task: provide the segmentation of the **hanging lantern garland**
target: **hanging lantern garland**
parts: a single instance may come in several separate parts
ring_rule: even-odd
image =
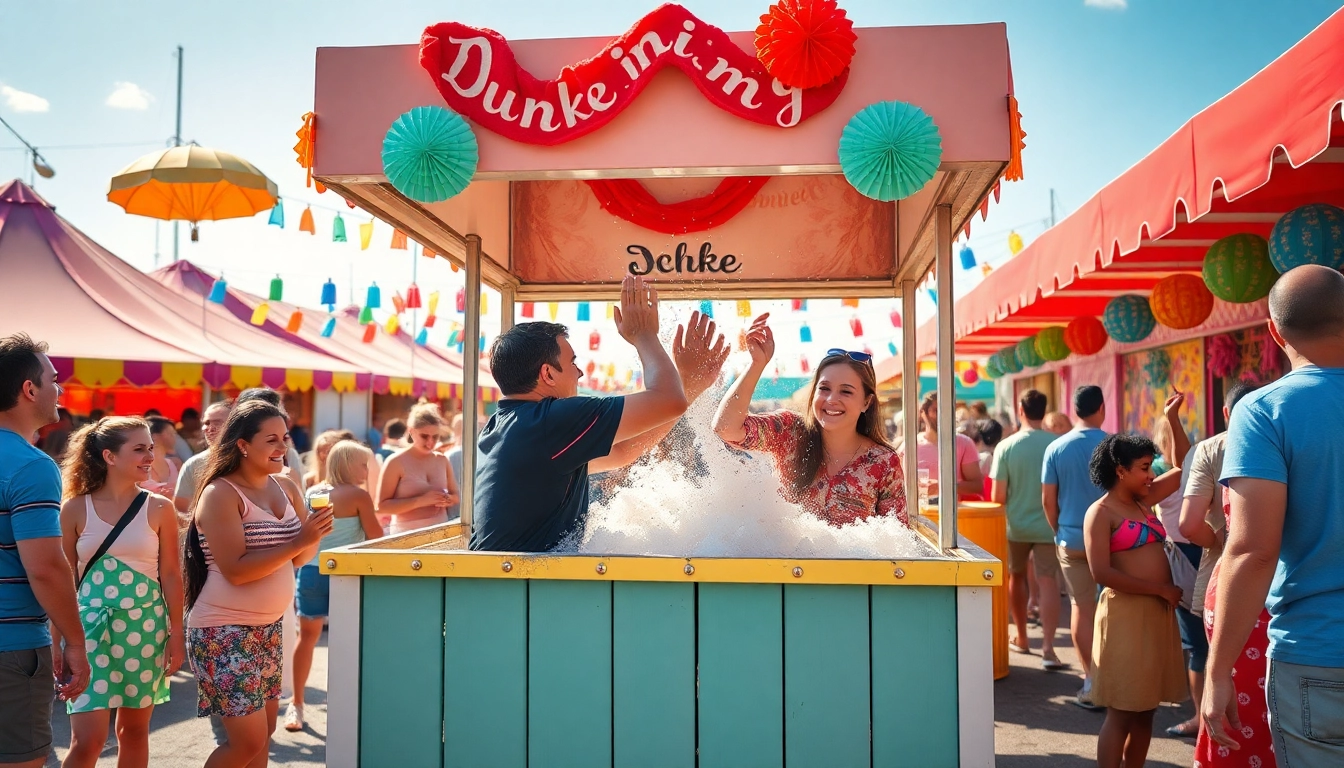
[[[1018,343],[1016,347],[1016,357],[1022,366],[1033,368],[1038,367],[1044,364],[1045,360],[1042,356],[1037,353],[1036,344],[1036,337],[1033,335],[1025,338]]]
[[[991,357],[986,361],[984,371],[986,377],[992,380],[1000,378],[1004,373],[999,367],[999,360],[996,355]]]
[[[1257,234],[1241,233],[1218,239],[1206,252],[1202,268],[1203,280],[1210,292],[1218,298],[1233,303],[1249,303],[1266,297],[1279,275],[1270,259],[1268,242]]]
[[[1156,322],[1146,297],[1135,294],[1127,294],[1113,298],[1107,305],[1103,313],[1102,322],[1107,333],[1113,338],[1122,343],[1134,343],[1142,341],[1150,335],[1155,326]]]
[[[867,197],[884,202],[889,202],[905,198],[921,189],[934,177],[942,156],[941,136],[934,121],[919,107],[899,101],[885,101],[870,105],[859,111],[844,128],[839,143],[838,154],[842,172],[853,187]]]
[[[1015,374],[1023,371],[1023,365],[1017,356],[1017,350],[1015,346],[1009,346],[997,353],[999,366],[1000,370],[1007,374]]]
[[[1174,274],[1160,280],[1154,285],[1148,303],[1154,319],[1163,325],[1175,329],[1187,329],[1196,327],[1205,321],[1212,312],[1214,300],[1213,295],[1200,278],[1189,274]]]
[[[1102,321],[1095,317],[1089,316],[1079,316],[1069,323],[1064,330],[1063,340],[1070,351],[1075,354],[1086,356],[1095,354],[1103,348],[1110,337]]]
[[[1344,209],[1328,204],[1310,204],[1295,209],[1282,216],[1272,229],[1268,242],[1269,257],[1274,267],[1281,273],[1305,264],[1320,264],[1335,269],[1344,268]]]
[[[1069,356],[1070,350],[1065,340],[1065,327],[1053,326],[1044,329],[1036,335],[1035,350],[1040,357],[1051,362],[1064,360]]]

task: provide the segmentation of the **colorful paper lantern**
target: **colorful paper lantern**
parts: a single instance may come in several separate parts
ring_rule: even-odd
[[[755,37],[756,55],[768,73],[788,87],[802,89],[816,88],[830,82],[847,69],[854,55],[856,38],[852,22],[834,0],[778,0],[761,18]]]
[[[942,157],[941,138],[937,127],[929,116],[918,107],[900,101],[885,101],[870,105],[859,111],[844,127],[839,143],[838,156],[842,171],[851,185],[863,195],[884,202],[902,199],[920,190],[934,177]]]
[[[381,293],[376,283],[372,283],[366,292],[366,298],[365,307],[369,309],[376,309],[381,308]]]
[[[418,309],[423,307],[422,303],[421,292],[417,284],[413,283],[408,287],[405,303],[406,309]]]
[[[576,314],[576,318],[578,322],[590,322],[591,312],[589,302],[580,302],[577,307]]]
[[[335,316],[331,317],[328,317],[323,326],[321,333],[322,338],[331,338],[333,335],[337,325]]]
[[[1037,367],[1044,364],[1045,360],[1042,356],[1037,353],[1036,346],[1036,337],[1033,335],[1023,339],[1016,345],[1016,357],[1023,367]]]
[[[1065,340],[1065,328],[1060,326],[1052,326],[1044,329],[1036,334],[1035,349],[1038,355],[1046,361],[1062,361],[1070,355],[1070,349]]]
[[[365,327],[362,339],[362,343],[372,343],[375,339],[377,330],[377,326],[371,322],[364,326]]]
[[[347,242],[347,236],[345,223],[341,215],[337,213],[333,221],[333,228],[332,241],[340,243]]]
[[[702,315],[711,319],[714,317],[713,302],[709,300],[702,300],[699,305],[699,310]]]
[[[1153,317],[1163,325],[1175,329],[1187,329],[1196,327],[1205,321],[1211,313],[1214,305],[1214,297],[1201,278],[1190,274],[1175,274],[1159,280],[1154,286],[1149,299],[1149,304]]]
[[[315,221],[310,207],[306,207],[301,216],[299,227],[299,231],[306,232],[315,236]]]
[[[857,338],[862,337],[863,333],[863,327],[860,319],[856,317],[850,319],[849,324],[853,334],[853,336]]]
[[[1268,242],[1269,257],[1274,267],[1281,273],[1305,264],[1320,264],[1335,269],[1344,268],[1344,209],[1324,203],[1306,205],[1295,209],[1282,216],[1272,229]]]
[[[459,288],[455,295],[455,304],[456,312],[461,313],[465,313],[466,309],[466,297],[465,288]]]
[[[413,200],[424,203],[439,202],[453,197],[467,187],[476,171],[479,157],[477,140],[469,125],[461,116],[441,106],[418,106],[399,116],[392,124],[384,138],[382,152],[383,172],[397,190]]]
[[[997,352],[1000,371],[1006,374],[1015,374],[1023,371],[1023,365],[1017,356],[1017,346],[1009,346]]]
[[[600,347],[601,336],[598,331],[595,330],[590,333],[589,340],[589,351],[598,351]]]
[[[372,237],[374,233],[374,223],[371,221],[359,224],[361,250],[367,250],[370,246]]]
[[[222,276],[213,282],[209,297],[209,301],[221,305],[225,303],[227,292],[227,283]]]
[[[320,304],[326,305],[330,308],[334,308],[334,306],[337,302],[337,286],[330,278],[322,287]]]
[[[253,312],[250,319],[251,324],[255,326],[260,326],[264,324],[267,318],[269,311],[269,303],[263,302],[254,308]]]
[[[1135,294],[1126,294],[1113,298],[1105,307],[1102,318],[1102,323],[1109,336],[1122,343],[1135,343],[1147,338],[1155,327],[1156,322],[1146,297]]]
[[[808,343],[812,342],[813,338],[811,329],[806,323],[800,327],[800,341],[803,343]]]
[[[999,367],[998,357],[992,355],[986,362],[984,370],[985,376],[992,380],[999,378],[1004,374]]]
[[[963,246],[959,252],[960,263],[963,270],[972,270],[976,265],[976,261],[974,253],[969,246]]]
[[[286,327],[287,332],[292,333],[296,333],[301,329],[303,321],[303,315],[301,311],[296,310],[291,314]]]
[[[1069,323],[1064,330],[1064,341],[1071,353],[1087,356],[1099,352],[1105,345],[1109,338],[1107,331],[1101,320],[1092,316],[1079,316]]]
[[[278,274],[270,281],[269,288],[268,299],[271,301],[283,301],[283,281]]]
[[[740,300],[736,302],[736,313],[738,317],[749,318],[752,316],[751,302],[747,300]]]
[[[521,315],[523,318],[530,319],[534,318],[535,314],[535,310],[534,303],[530,302],[523,302],[521,306]]]
[[[371,308],[365,305],[361,310],[358,321],[361,325],[367,325],[373,322],[373,317]]]
[[[283,229],[285,224],[283,201],[277,197],[275,206],[271,210],[268,222],[268,225],[272,225],[277,226]]]
[[[1205,284],[1214,296],[1232,303],[1248,303],[1256,301],[1266,296],[1279,275],[1270,259],[1268,242],[1260,236],[1249,233],[1239,233],[1219,239],[1206,252],[1203,263],[1202,273]]]

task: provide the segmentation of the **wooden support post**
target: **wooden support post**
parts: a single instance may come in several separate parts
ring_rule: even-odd
[[[462,405],[463,427],[462,477],[459,486],[461,497],[459,505],[463,534],[469,541],[472,531],[474,481],[479,415],[479,389],[478,385],[480,358],[480,304],[482,243],[479,235],[469,234],[465,236],[465,274],[466,280],[465,291],[468,298],[466,305],[464,339]]]
[[[958,547],[957,516],[958,509],[955,408],[954,300],[952,252],[952,212],[950,203],[936,205],[935,244],[937,349],[938,435],[939,461],[939,547],[945,552]]]
[[[919,495],[916,437],[920,430],[919,411],[919,368],[917,344],[916,299],[916,283],[912,280],[905,280],[900,283],[902,322],[902,436],[904,455],[902,469],[907,499],[907,508],[918,511]]]
[[[501,309],[500,330],[501,335],[512,329],[515,323],[515,307],[516,293],[515,288],[511,285],[505,285],[500,291],[500,305]]]

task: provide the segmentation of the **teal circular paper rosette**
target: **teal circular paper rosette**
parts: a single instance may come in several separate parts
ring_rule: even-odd
[[[839,143],[839,162],[845,177],[856,190],[867,197],[885,202],[900,200],[922,189],[934,176],[939,166],[942,154],[940,133],[932,118],[917,106],[897,101],[885,101],[869,105],[853,116],[844,128]]]
[[[398,117],[392,124],[384,138],[382,153],[384,173],[395,188],[410,199],[425,203],[439,202],[451,198],[466,188],[475,173],[479,157],[477,140],[466,120],[451,110],[435,106],[419,106]]]

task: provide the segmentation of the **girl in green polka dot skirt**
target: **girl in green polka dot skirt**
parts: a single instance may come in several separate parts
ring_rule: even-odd
[[[111,710],[117,709],[118,766],[146,766],[149,762],[148,728],[154,705],[168,701],[168,682],[185,658],[184,634],[181,627],[183,596],[175,511],[170,499],[142,492],[140,485],[149,481],[155,451],[147,422],[139,418],[110,417],[83,428],[71,439],[63,469],[66,500],[61,513],[64,550],[74,569],[78,599],[92,674],[88,689],[66,705],[72,724],[71,750],[63,766],[95,766],[108,734]],[[103,554],[94,558],[125,513],[133,516]]]

